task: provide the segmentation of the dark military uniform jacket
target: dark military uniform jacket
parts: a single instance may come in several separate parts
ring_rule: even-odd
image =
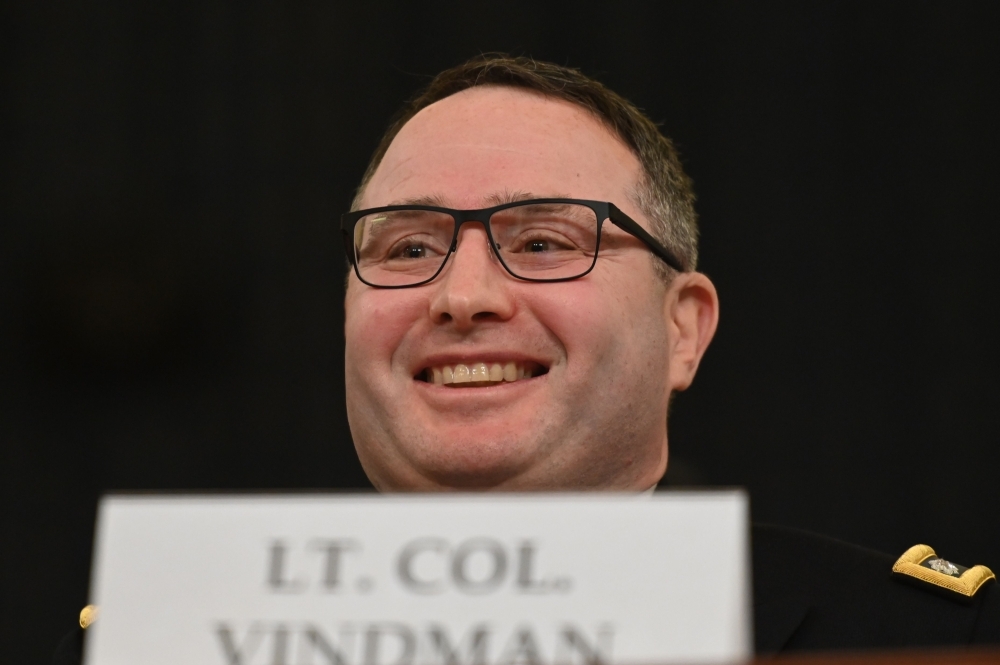
[[[982,566],[969,570],[936,557],[930,548],[914,548],[901,559],[825,537],[782,527],[755,524],[752,533],[755,645],[758,654],[816,650],[869,650],[993,644],[1000,645],[1000,590]],[[78,627],[61,642],[55,655],[54,665],[79,665],[85,631]],[[968,583],[978,572],[981,585]]]
[[[995,580],[986,581],[969,597],[961,588],[970,575],[955,577],[946,573],[962,573],[964,569],[934,556],[917,564],[931,548],[907,561],[887,555],[810,533],[780,527],[755,525],[753,532],[755,646],[758,654],[804,650],[856,650],[913,648],[983,644],[1000,644],[1000,591]],[[960,588],[958,592],[950,590],[938,584]],[[985,571],[981,566],[969,573]],[[988,569],[981,577],[990,577]]]

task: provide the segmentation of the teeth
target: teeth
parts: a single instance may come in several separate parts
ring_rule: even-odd
[[[472,383],[479,385],[491,383],[510,382],[532,377],[531,369],[513,362],[488,364],[484,362],[474,362],[467,364],[457,364],[453,366],[442,366],[430,368],[425,375],[428,380],[437,385]]]
[[[490,381],[489,370],[485,363],[475,363],[470,366],[470,382]]]
[[[517,380],[520,376],[521,372],[517,368],[514,363],[507,363],[503,369],[503,379],[508,382],[512,382]]]

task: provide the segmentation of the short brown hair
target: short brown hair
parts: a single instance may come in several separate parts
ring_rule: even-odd
[[[695,198],[690,179],[685,173],[674,145],[643,112],[626,99],[575,69],[524,57],[512,57],[501,54],[485,54],[440,73],[401,109],[388,127],[371,159],[353,202],[353,209],[357,209],[364,190],[381,162],[391,143],[404,125],[425,107],[464,90],[483,85],[505,86],[531,90],[546,96],[564,100],[588,110],[620,138],[636,155],[643,170],[643,177],[630,194],[634,202],[650,220],[653,234],[679,258],[685,270],[694,270],[697,263],[697,217],[694,207]],[[670,270],[657,260],[667,276]]]

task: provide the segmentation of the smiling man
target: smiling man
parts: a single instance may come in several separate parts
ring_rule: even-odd
[[[352,435],[364,468],[379,491],[504,490],[647,490],[663,476],[668,460],[667,412],[672,393],[689,387],[718,323],[718,297],[710,279],[696,271],[697,229],[691,186],[668,139],[634,105],[577,71],[528,59],[486,56],[444,72],[404,108],[377,148],[352,207],[341,223],[350,265],[345,303],[347,407]],[[913,647],[1000,643],[1000,597],[989,568],[956,566],[921,544],[897,558],[812,534],[757,524],[752,533],[755,648],[760,652]],[[79,663],[84,631],[78,627],[60,644],[54,663]],[[93,621],[89,608],[81,616],[81,627]]]
[[[667,466],[667,408],[672,392],[689,386],[718,321],[718,298],[710,279],[696,271],[696,223],[691,188],[670,142],[632,104],[574,71],[538,63],[485,59],[442,74],[389,131],[372,162],[344,228],[352,264],[345,304],[347,406],[352,434],[366,472],[379,490],[496,489],[649,489],[657,483]]]
[[[347,406],[352,435],[365,470],[379,491],[649,489],[664,475],[668,458],[667,413],[672,394],[690,386],[719,319],[718,296],[709,278],[697,272],[697,225],[691,187],[670,141],[631,103],[575,70],[527,59],[485,56],[438,75],[388,129],[367,170],[352,209],[341,221],[350,265],[345,305]],[[981,565],[968,570],[941,559],[924,545],[911,549],[899,559],[792,529],[755,526],[753,540],[756,645],[759,651],[916,646],[1000,641],[1000,596],[990,590],[992,573]]]

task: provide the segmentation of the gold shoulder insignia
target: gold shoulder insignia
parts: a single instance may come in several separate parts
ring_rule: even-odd
[[[95,605],[88,605],[82,609],[79,615],[79,623],[81,628],[86,629],[97,620],[99,612],[99,607]]]
[[[985,584],[996,579],[994,573],[987,567],[980,565],[967,568],[938,557],[933,549],[926,545],[915,545],[909,549],[897,560],[892,569],[893,576],[902,581],[914,583],[942,593],[954,599],[965,601],[970,601]]]

